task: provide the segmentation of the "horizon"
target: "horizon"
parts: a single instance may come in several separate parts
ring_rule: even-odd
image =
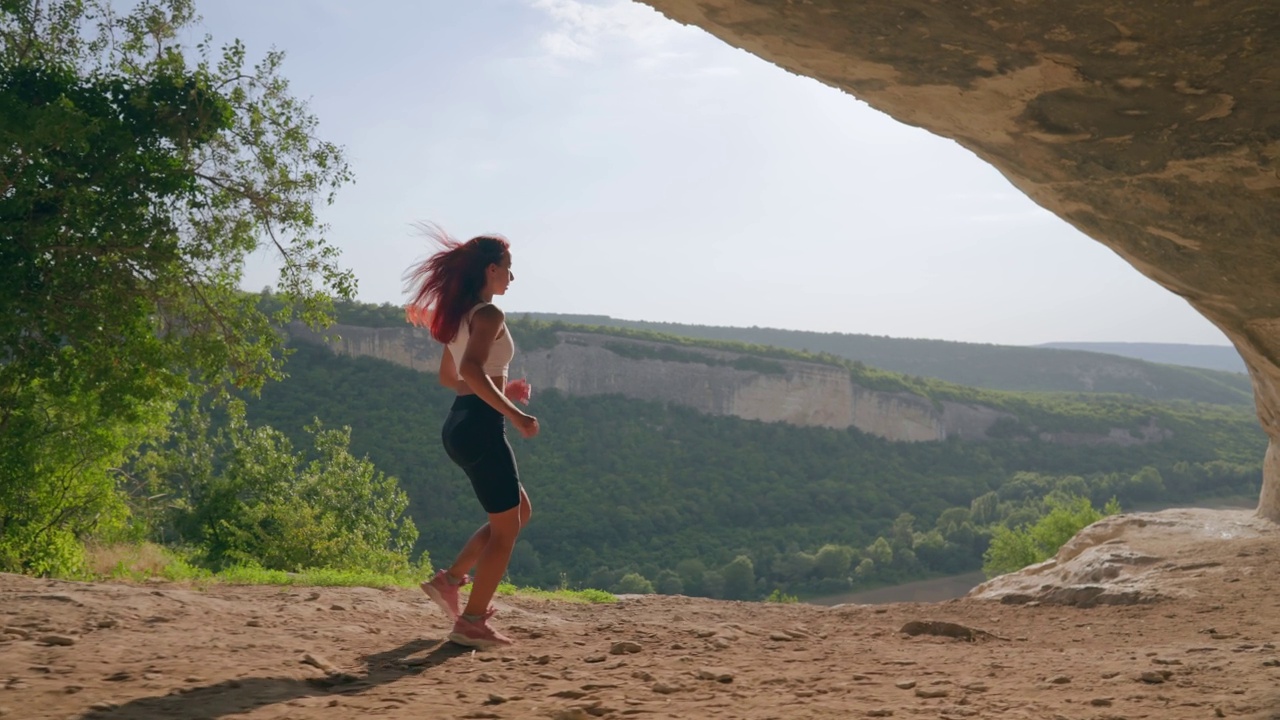
[[[1198,347],[1236,350],[1230,342],[1217,343],[1123,341],[1054,340],[1032,345],[1014,345],[996,342],[953,340],[943,338],[888,335],[839,331],[817,331],[792,328],[756,325],[712,325],[675,321],[624,318],[596,313],[562,312],[549,312],[522,309],[506,311],[507,316],[533,315],[538,316],[561,316],[590,318],[595,317],[625,322],[752,330],[767,330],[787,332],[850,335],[885,338],[895,340],[909,340],[1018,347],[1039,348],[1055,344],[1132,345],[1152,345]],[[355,302],[382,307],[401,308],[398,304],[387,302],[382,303],[357,300]]]
[[[319,137],[345,147],[356,181],[319,213],[359,283],[360,302],[403,304],[401,273],[429,250],[411,224],[431,220],[459,238],[498,231],[512,240],[516,281],[503,305],[507,310],[654,318],[652,322],[788,329],[1020,346],[1064,341],[1229,345],[1225,335],[1184,301],[1016,190],[1000,173],[954,142],[898,122],[839,90],[789,72],[629,0],[492,0],[422,5],[403,0],[382,0],[359,9],[331,0],[223,1],[198,8],[216,46],[240,37],[253,60],[273,47],[286,52],[283,74],[319,119]],[[275,265],[264,251],[251,258],[241,286],[252,292],[275,283]]]

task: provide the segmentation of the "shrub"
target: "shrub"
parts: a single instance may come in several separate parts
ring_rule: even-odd
[[[1094,508],[1087,497],[1053,495],[1047,501],[1050,511],[1034,523],[1024,524],[1015,529],[997,525],[990,545],[984,555],[983,571],[989,578],[1014,571],[1048,559],[1057,553],[1058,549],[1081,530],[1104,517],[1120,513],[1119,505],[1113,497],[1100,512]]]

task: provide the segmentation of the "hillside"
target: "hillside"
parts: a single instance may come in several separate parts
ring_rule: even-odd
[[[1242,374],[1247,372],[1244,362],[1233,346],[1162,343],[1092,342],[1054,342],[1037,346],[1048,348],[1074,350],[1108,354],[1145,360],[1149,362],[1176,365]]]
[[[983,442],[893,442],[851,427],[807,427],[698,412],[677,403],[629,399],[615,392],[578,396],[536,385],[533,406],[545,429],[534,442],[513,438],[536,514],[513,559],[512,576],[521,583],[550,586],[565,582],[611,589],[626,573],[638,573],[656,586],[716,597],[760,597],[775,589],[812,595],[976,569],[993,524],[1035,520],[1043,498],[1056,490],[1089,495],[1099,506],[1114,494],[1123,502],[1188,499],[1216,494],[1256,493],[1266,441],[1249,409],[1207,405],[1165,405],[1115,396],[1039,397],[979,391],[1015,416]],[[430,374],[369,357],[341,357],[321,347],[301,343],[289,363],[287,381],[270,385],[250,406],[250,421],[270,424],[298,439],[311,418],[352,427],[352,450],[398,478],[410,497],[410,511],[421,532],[418,546],[441,558],[452,554],[481,518],[468,488],[438,445],[439,427],[452,396]],[[511,322],[522,356],[569,343],[543,325]],[[669,365],[699,365],[684,358],[629,358],[606,351],[612,363],[654,363],[659,378]],[[1125,428],[1126,442],[1080,444],[1069,436],[1108,437],[1114,427]],[[767,363],[749,371],[722,364],[701,366],[717,372],[776,375]],[[747,562],[750,583],[734,587],[725,581]],[[829,545],[838,559],[834,565],[815,566],[815,558]],[[767,352],[755,362],[774,361]]]
[[[960,385],[1010,391],[1045,392],[1096,392],[1130,394],[1157,400],[1181,400],[1227,404],[1252,405],[1252,386],[1247,376],[1236,372],[1155,363],[1127,357],[1080,350],[1007,346],[836,333],[824,333],[752,327],[746,328],[623,320],[606,316],[529,313],[520,316],[549,322],[635,329],[675,336],[728,341],[830,354],[900,374],[940,379]]]

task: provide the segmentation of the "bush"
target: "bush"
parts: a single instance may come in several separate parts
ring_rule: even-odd
[[[1094,508],[1088,498],[1056,495],[1048,498],[1049,512],[1033,524],[1024,524],[1015,530],[1002,526],[996,526],[990,545],[984,555],[983,571],[988,578],[1018,570],[1033,564],[1045,561],[1057,553],[1058,549],[1084,528],[1103,518],[1121,512],[1118,504],[1113,498],[1100,512]]]
[[[410,552],[418,534],[414,523],[404,515],[409,500],[394,478],[377,471],[367,458],[355,458],[349,451],[350,429],[326,429],[317,421],[306,429],[314,445],[309,453],[296,453],[285,435],[269,427],[248,428],[240,404],[232,402],[227,426],[210,437],[207,418],[197,411],[186,415],[188,422],[171,446],[148,455],[140,466],[156,487],[174,492],[166,527],[181,542],[199,550],[204,563],[214,570],[239,565],[292,573],[308,567],[397,575],[410,567]]]
[[[653,594],[655,591],[651,582],[638,573],[628,573],[621,578],[614,588],[614,592],[621,594]]]

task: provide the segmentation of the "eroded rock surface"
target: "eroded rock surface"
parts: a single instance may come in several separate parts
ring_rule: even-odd
[[[1225,332],[1243,356],[1254,383],[1260,419],[1275,447],[1280,428],[1280,204],[1280,5],[1262,2],[1182,0],[1157,3],[1086,0],[1069,3],[981,0],[960,3],[937,0],[640,0],[681,22],[692,24],[784,68],[841,88],[901,121],[953,138],[993,165],[1032,199],[1115,251],[1142,272],[1186,300]],[[1280,460],[1268,460],[1259,514],[1280,522]]]
[[[1247,511],[1180,509],[1153,513],[1125,514],[1106,518],[1078,533],[1051,559],[1018,572],[1000,576],[975,588],[968,597],[979,599],[992,599],[1011,604],[1037,603],[1082,606],[1147,604],[1170,598],[1197,598],[1208,588],[1220,589],[1219,583],[1204,580],[1216,578],[1222,583],[1234,583],[1251,570],[1225,560],[1227,556],[1274,563],[1273,549],[1280,549],[1280,527]]]

